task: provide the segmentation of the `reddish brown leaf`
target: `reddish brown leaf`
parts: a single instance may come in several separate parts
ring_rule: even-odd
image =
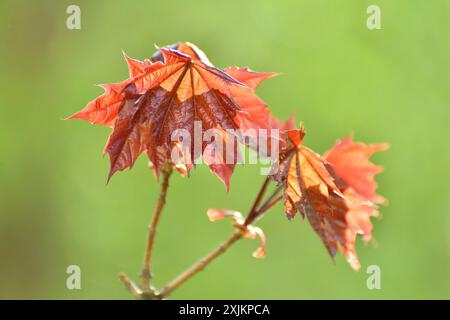
[[[273,72],[265,72],[263,73],[255,72],[247,68],[230,67],[224,70],[229,75],[250,87],[255,90],[264,80],[279,75],[279,73]]]
[[[335,183],[334,179],[326,168],[327,162],[312,150],[302,145],[302,141],[306,131],[302,130],[288,131],[288,136],[291,143],[291,148],[282,155],[283,158],[279,165],[279,171],[276,177],[277,181],[282,181],[285,185],[285,206],[286,212],[289,218],[293,218],[298,211],[303,215],[316,208],[311,205],[316,198],[320,196],[328,199],[332,193],[341,198],[344,198]],[[320,211],[315,213],[319,215]]]
[[[256,96],[250,96],[237,96],[236,98],[244,113],[237,115],[240,122],[245,124],[245,128],[252,128],[256,129],[263,128],[274,128],[282,130],[290,129],[294,129],[294,118],[292,117],[285,121],[281,121],[272,116],[269,109],[266,106],[263,101]],[[265,80],[278,75],[276,72],[268,72],[260,73],[249,70],[251,69],[245,68],[241,69],[236,67],[229,67],[224,71],[228,74],[239,81],[254,89],[255,89]],[[268,136],[270,136],[270,132],[268,132]]]
[[[152,61],[146,60],[142,62],[125,56],[129,70],[130,78],[118,84],[104,85],[105,93],[90,103],[82,110],[69,118],[79,118],[93,123],[114,127],[104,150],[110,156],[111,166],[109,177],[118,171],[132,167],[139,155],[146,152],[157,174],[164,163],[171,163],[171,150],[176,147],[183,151],[188,168],[202,155],[195,151],[193,142],[189,151],[179,147],[179,141],[171,141],[171,133],[178,129],[186,129],[194,138],[194,121],[200,121],[202,125],[202,133],[209,129],[220,129],[221,137],[214,137],[225,142],[228,129],[270,128],[270,114],[266,106],[253,92],[253,86],[269,75],[251,77],[251,71],[243,71],[251,86],[245,84],[212,65],[201,50],[188,42],[167,48],[161,48],[158,53],[152,57]],[[211,164],[210,168],[228,185],[235,163],[225,164],[225,158],[218,164]],[[211,142],[201,144],[201,154]],[[212,157],[216,159],[222,155],[212,151]]]
[[[137,93],[133,89],[128,80],[123,82],[114,84],[102,84],[98,86],[103,88],[105,92],[98,98],[88,103],[86,107],[81,111],[67,118],[68,119],[74,119],[76,118],[85,120],[94,124],[103,125],[111,127],[114,125],[119,110],[127,99],[132,99],[137,97]]]
[[[375,175],[383,171],[382,167],[375,165],[368,160],[375,152],[385,150],[389,147],[388,144],[367,144],[360,142],[353,142],[351,136],[336,143],[324,156],[333,166],[335,172],[345,183],[356,191],[360,195],[366,199],[376,203],[382,203],[386,200],[376,193],[377,184],[374,178]]]
[[[370,217],[378,215],[377,206],[361,195],[345,183],[345,179],[341,178],[330,162],[302,145],[305,130],[288,131],[290,144],[281,156],[280,171],[275,178],[284,184],[285,210],[291,219],[298,211],[307,218],[313,228],[322,240],[331,256],[335,256],[340,250],[353,269],[360,269],[360,264],[356,253],[355,244],[357,234],[362,235],[364,240],[370,240],[372,228]],[[346,161],[353,163],[361,159],[357,153],[356,159],[347,156]],[[339,159],[336,148],[334,152],[335,159]],[[346,172],[349,176],[354,177],[354,173]],[[353,180],[357,185],[361,185],[358,180]],[[367,179],[364,174],[361,179]],[[352,169],[346,166],[347,171]]]

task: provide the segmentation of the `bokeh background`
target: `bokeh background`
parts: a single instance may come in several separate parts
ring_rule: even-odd
[[[306,144],[319,152],[325,151],[337,140],[353,132],[356,139],[368,142],[390,142],[391,150],[374,156],[374,161],[386,167],[379,177],[379,192],[390,200],[389,206],[381,208],[383,219],[374,221],[376,242],[365,246],[359,240],[358,249],[363,268],[358,272],[353,272],[340,256],[333,262],[307,222],[298,218],[290,222],[286,220],[281,205],[276,206],[260,223],[268,239],[267,257],[262,261],[250,257],[258,242],[243,240],[194,279],[173,294],[173,298],[273,299],[450,298],[450,151],[448,143],[450,136],[450,2],[445,0],[271,1],[55,1],[0,0],[0,7],[0,248],[0,298],[67,299],[126,299],[130,297],[116,278],[122,270],[135,280],[141,263],[148,222],[157,197],[158,186],[144,158],[140,158],[133,170],[119,173],[106,185],[109,162],[100,154],[110,130],[80,121],[62,121],[103,91],[93,84],[120,81],[128,75],[121,49],[140,60],[154,53],[154,43],[161,46],[181,41],[190,41],[202,48],[217,67],[248,66],[257,71],[280,71],[283,75],[267,81],[257,91],[279,118],[287,118],[292,112],[308,129]],[[246,213],[262,180],[258,166],[239,166],[233,176],[230,193],[204,166],[199,166],[189,179],[174,175],[156,243],[155,260],[155,282],[162,285],[212,249],[232,232],[228,222],[209,223],[205,211],[211,207],[232,208]],[[82,289],[70,291],[66,287],[66,267],[72,264],[80,265],[82,274]],[[366,26],[368,4],[378,4],[382,11],[382,30],[369,31]],[[366,267],[373,264],[381,267],[382,290],[368,290]],[[66,9],[71,3],[81,6],[81,30],[68,30]]]

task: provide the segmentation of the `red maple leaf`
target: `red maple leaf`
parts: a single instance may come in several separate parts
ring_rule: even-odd
[[[284,201],[286,212],[289,218],[293,218],[297,212],[308,216],[310,210],[314,209],[312,203],[318,195],[322,195],[327,199],[331,193],[343,198],[343,196],[335,183],[334,179],[330,174],[326,166],[326,161],[313,151],[302,144],[305,131],[302,129],[298,130],[293,130],[288,132],[288,136],[291,143],[287,150],[282,151],[278,172],[275,179],[285,184],[285,196]]]
[[[331,256],[335,256],[340,250],[353,269],[359,269],[360,265],[355,248],[355,242],[357,234],[361,234],[365,240],[370,240],[372,227],[370,217],[378,215],[377,206],[366,196],[377,200],[373,183],[367,188],[361,188],[366,181],[373,182],[374,166],[367,159],[372,153],[367,151],[368,148],[375,151],[385,149],[385,144],[375,147],[362,144],[356,144],[358,150],[365,150],[363,157],[361,152],[352,153],[353,147],[346,142],[344,147],[338,143],[328,154],[327,158],[321,156],[303,145],[304,129],[287,132],[290,142],[285,150],[281,154],[279,166],[279,172],[273,177],[284,185],[284,200],[285,210],[289,218],[293,218],[298,211],[304,217],[306,216],[312,227],[322,240]],[[333,167],[335,162],[338,167]],[[353,186],[359,186],[356,190]]]
[[[287,120],[282,121],[274,117],[264,103],[260,99],[255,96],[246,96],[242,97],[238,97],[238,101],[243,110],[248,112],[238,116],[240,122],[244,127],[256,130],[256,134],[246,134],[250,141],[248,146],[256,150],[260,156],[272,157],[272,144],[276,142],[281,147],[285,147],[285,132],[295,129],[295,119],[292,114]],[[229,67],[224,71],[228,74],[232,76],[239,81],[255,89],[265,80],[278,75],[278,73],[272,72],[259,73],[246,68]],[[265,143],[265,149],[261,149],[261,143]],[[265,131],[259,131],[262,127]],[[276,151],[276,156],[278,156],[278,149]]]
[[[205,161],[219,178],[224,181],[227,187],[238,157],[235,153],[232,161],[224,159],[225,155],[217,151],[215,146],[221,142],[225,147],[227,141],[236,137],[230,137],[226,130],[233,129],[270,128],[274,120],[265,104],[254,94],[254,90],[259,83],[275,73],[256,73],[246,69],[230,68],[225,72],[213,66],[202,51],[190,43],[184,43],[162,49],[149,60],[140,61],[125,56],[128,66],[130,77],[126,80],[116,84],[102,85],[106,92],[91,102],[81,111],[73,115],[68,119],[78,118],[100,125],[111,126],[113,130],[104,149],[104,153],[109,153],[111,165],[108,179],[116,172],[132,167],[136,160],[145,151],[157,174],[164,163],[172,163],[171,152],[177,147],[189,169],[201,155],[207,154]],[[182,141],[172,141],[171,136],[176,129],[184,129],[191,134],[191,138],[195,137],[194,126],[195,121],[201,122],[202,135],[207,129],[216,129],[220,136],[215,136],[213,141],[202,141],[200,155],[193,142],[188,149],[180,145]]]
[[[369,159],[375,152],[386,150],[389,146],[385,143],[379,144],[367,144],[360,142],[353,142],[351,136],[336,143],[324,156],[333,166],[335,172],[346,184],[354,189],[362,197],[375,203],[382,203],[386,200],[376,193],[377,184],[374,178],[375,175],[383,171],[383,168],[370,162]]]

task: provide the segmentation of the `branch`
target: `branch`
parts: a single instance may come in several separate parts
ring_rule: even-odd
[[[124,284],[125,288],[137,299],[142,300],[151,300],[158,299],[158,293],[151,284],[151,276],[152,278],[151,268],[152,256],[155,238],[160,217],[164,206],[166,202],[166,198],[169,185],[169,179],[173,170],[171,164],[166,164],[161,170],[163,177],[162,179],[160,192],[157,204],[155,208],[151,223],[150,222],[149,228],[143,262],[142,268],[140,276],[141,282],[141,286],[139,287],[132,282],[123,272],[119,276],[120,281]]]
[[[244,230],[240,229],[236,229],[236,230],[227,241],[222,244],[209,254],[205,257],[201,259],[180,275],[164,287],[159,294],[159,298],[163,298],[166,297],[178,287],[185,282],[202,270],[219,256],[223,253],[238,240],[241,239],[244,234]]]
[[[119,276],[119,280],[123,283],[125,287],[134,297],[134,298],[138,300],[141,299],[141,292],[139,288],[131,281],[129,279],[124,273],[121,273]]]
[[[258,213],[258,209],[257,209],[264,195],[268,185],[270,181],[269,177],[267,176],[258,194],[246,219],[244,225],[247,225],[251,223],[254,219]]]
[[[248,225],[253,223],[256,219],[260,217],[266,212],[274,206],[277,202],[283,198],[283,196],[281,195],[277,197],[277,196],[282,189],[283,187],[280,183],[280,185],[276,187],[276,188],[268,198],[259,208],[260,209],[255,209],[255,212],[250,216],[249,214],[245,221],[244,225]]]
[[[142,269],[140,277],[141,279],[141,288],[145,291],[150,290],[151,286],[151,279],[152,275],[151,270],[151,266],[153,249],[159,220],[164,206],[166,202],[167,191],[169,186],[169,179],[172,173],[172,166],[169,164],[162,169],[162,173],[163,177],[158,201],[156,206],[154,212],[149,228],[146,246],[144,256]]]

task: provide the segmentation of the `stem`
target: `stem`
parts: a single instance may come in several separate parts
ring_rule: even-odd
[[[258,194],[246,219],[244,223],[244,225],[247,225],[251,223],[255,217],[258,211],[257,208],[260,203],[270,181],[269,177],[267,176]]]
[[[270,201],[266,201],[266,203],[262,206],[261,207],[259,211],[257,217],[258,217],[265,212],[269,210],[277,203],[282,199],[283,199],[283,195],[280,195],[274,199]]]
[[[177,277],[164,287],[159,294],[159,298],[163,298],[167,296],[182,284],[204,269],[208,265],[227,250],[231,246],[244,235],[244,231],[241,229],[237,229],[231,236],[229,239],[219,246],[209,254],[205,257],[201,259],[184,272]]]
[[[254,222],[254,221],[273,206],[280,200],[284,197],[280,195],[276,197],[282,189],[284,187],[280,184],[273,192],[269,197],[256,211],[251,220],[248,217],[245,223],[250,224]]]
[[[141,299],[141,293],[139,288],[131,281],[129,279],[124,273],[121,273],[119,276],[119,280],[123,283],[126,289],[132,294],[134,298],[138,300]]]
[[[167,191],[169,186],[169,179],[173,170],[171,165],[165,165],[162,170],[163,179],[162,180],[160,192],[157,204],[155,208],[151,223],[150,223],[144,256],[142,269],[140,277],[141,279],[141,287],[143,291],[151,291],[151,279],[152,275],[151,270],[151,266],[153,249],[159,220],[164,206],[166,202]]]

